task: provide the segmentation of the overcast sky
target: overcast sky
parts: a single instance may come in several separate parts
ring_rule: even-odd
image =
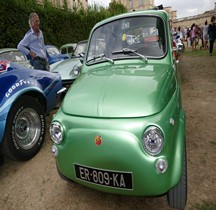
[[[171,6],[172,8],[172,10],[176,10],[177,12],[177,18],[179,18],[191,16],[204,13],[206,11],[214,9],[216,0],[174,0],[156,0],[154,1],[156,6],[162,4],[163,4],[164,7]],[[88,2],[91,4],[98,4],[102,6],[107,7],[111,1],[112,0],[89,0]]]

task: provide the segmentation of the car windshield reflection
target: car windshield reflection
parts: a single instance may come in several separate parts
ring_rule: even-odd
[[[165,28],[163,19],[159,17],[140,16],[138,17],[132,17],[128,18],[120,19],[116,21],[110,22],[99,27],[93,32],[89,47],[87,54],[87,63],[91,64],[95,62],[89,62],[89,60],[94,61],[93,57],[94,58],[100,55],[104,55],[104,57],[114,60],[117,59],[132,58],[136,57],[145,58],[159,58],[163,57],[166,53],[167,49]],[[131,49],[125,53],[124,49]],[[112,53],[119,51],[124,53]],[[95,61],[98,62],[97,58]]]
[[[59,55],[60,53],[58,49],[54,47],[51,47],[47,48],[47,51],[49,55]]]

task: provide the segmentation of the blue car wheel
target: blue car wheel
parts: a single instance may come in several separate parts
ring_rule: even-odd
[[[5,135],[3,141],[1,145],[1,151],[3,155],[11,159],[24,161],[30,159],[37,154],[41,147],[44,141],[45,137],[45,129],[46,127],[45,114],[40,103],[37,100],[30,96],[21,96],[13,105],[9,113],[6,126]]]

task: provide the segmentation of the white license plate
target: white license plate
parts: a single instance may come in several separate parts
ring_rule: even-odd
[[[127,190],[131,190],[133,189],[132,180],[132,172],[113,171],[94,168],[76,164],[74,164],[74,165],[76,176],[77,179],[91,183],[108,187],[123,189]]]

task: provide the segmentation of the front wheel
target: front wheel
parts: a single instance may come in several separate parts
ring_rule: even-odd
[[[185,146],[184,155],[184,162],[183,167],[182,176],[179,183],[173,188],[168,191],[167,196],[169,205],[173,208],[180,209],[184,209],[186,205],[187,197],[187,161],[186,148]]]
[[[0,152],[0,165],[1,167],[4,163],[4,157]]]
[[[45,137],[45,129],[46,127],[45,114],[40,103],[37,100],[30,96],[21,96],[13,105],[9,111],[6,125],[5,133],[3,141],[1,145],[1,151],[3,155],[11,159],[24,161],[30,159],[38,153],[44,141]]]

